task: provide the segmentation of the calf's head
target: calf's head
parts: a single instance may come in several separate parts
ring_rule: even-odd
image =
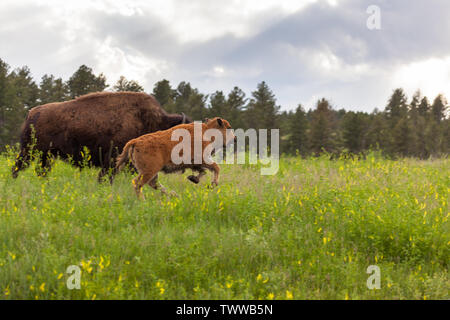
[[[235,140],[235,136],[231,126],[228,121],[219,117],[216,117],[212,119],[206,119],[206,123],[207,129],[214,129],[219,131],[222,137],[223,146],[226,146]]]

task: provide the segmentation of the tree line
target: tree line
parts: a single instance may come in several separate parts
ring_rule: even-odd
[[[249,96],[239,87],[235,87],[229,92],[217,91],[211,94],[202,93],[188,82],[181,82],[175,87],[167,80],[161,80],[155,84],[152,93],[166,111],[173,113],[184,113],[196,120],[218,116],[227,119],[234,128],[280,129],[280,149],[283,153],[307,155],[325,152],[333,154],[361,154],[370,149],[379,149],[386,155],[392,157],[416,157],[424,159],[434,156],[447,156],[450,148],[450,120],[448,116],[448,106],[446,98],[441,93],[431,101],[417,91],[409,101],[404,91],[400,88],[394,90],[383,111],[376,109],[372,113],[348,111],[333,108],[328,100],[324,98],[318,100],[313,107],[307,111],[301,104],[295,110],[281,112],[274,93],[263,80]],[[50,74],[44,75],[38,84],[34,81],[30,69],[26,66],[12,70],[6,62],[0,59],[0,148],[17,143],[21,126],[29,109],[35,106],[47,103],[69,100],[81,95],[108,89],[107,80],[103,74],[95,75],[92,69],[84,65],[80,66],[66,82]],[[143,92],[144,88],[137,82],[121,76],[110,90]]]

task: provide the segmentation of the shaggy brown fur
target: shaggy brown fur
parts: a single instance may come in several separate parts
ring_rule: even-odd
[[[166,173],[170,173],[187,169],[200,172],[198,176],[190,176],[189,179],[195,183],[198,183],[200,178],[205,174],[204,168],[214,172],[214,177],[212,182],[212,186],[218,185],[220,167],[214,162],[208,164],[202,156],[205,148],[213,142],[201,140],[201,164],[194,164],[194,123],[179,125],[167,130],[141,136],[128,142],[125,146],[122,153],[117,159],[116,170],[120,170],[126,163],[129,158],[140,174],[133,181],[134,188],[139,199],[141,196],[141,190],[145,183],[155,189],[160,189],[163,193],[167,193],[165,188],[158,181],[158,172],[162,171]],[[171,157],[173,148],[181,141],[171,141],[172,133],[178,129],[187,129],[191,137],[191,164],[177,164],[173,163]],[[234,139],[234,134],[230,134],[226,142],[226,130],[232,128],[226,119],[215,118],[201,124],[202,135],[208,129],[218,129],[224,138],[224,146]],[[211,154],[207,155],[210,159]]]
[[[52,103],[36,107],[30,110],[24,124],[21,136],[21,150],[15,165],[12,169],[13,177],[17,177],[19,171],[27,166],[30,160],[29,153],[33,126],[35,133],[36,143],[35,148],[43,153],[41,166],[44,174],[51,169],[48,160],[48,155],[58,155],[64,158],[71,158],[74,164],[80,166],[83,161],[82,149],[87,146],[91,155],[90,164],[102,168],[99,174],[99,182],[106,173],[109,173],[111,183],[115,173],[114,166],[116,157],[122,150],[126,142],[147,133],[164,130],[179,124],[192,122],[185,115],[169,114],[164,111],[154,97],[144,93],[126,92],[102,92],[88,94],[66,102]]]

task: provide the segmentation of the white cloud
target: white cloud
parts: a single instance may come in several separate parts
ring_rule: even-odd
[[[450,96],[450,55],[443,58],[432,58],[414,62],[400,67],[393,73],[392,82],[393,87],[403,87],[410,97],[418,89],[420,89],[423,95],[433,98],[439,94],[444,94],[448,99]]]
[[[232,34],[238,37],[242,37],[249,36],[256,33],[261,26],[274,21],[303,8],[314,1],[310,0],[282,0],[278,1],[268,0],[239,0],[221,1],[199,0],[184,1],[164,0],[166,12],[162,15],[178,37],[181,42],[198,41],[206,41],[227,34]]]
[[[213,70],[215,75],[220,76],[224,74],[225,72],[225,70],[223,66],[215,66]]]
[[[109,0],[99,0],[95,1],[83,0],[62,1],[56,0],[38,0],[36,3],[52,12],[53,18],[64,19],[87,23],[83,18],[84,14],[94,10],[103,12],[108,15],[115,14],[126,16],[143,15],[148,12],[155,16],[176,34],[180,42],[185,43],[193,41],[206,41],[227,34],[232,34],[239,37],[247,36],[258,31],[258,27],[276,19],[280,19],[307,6],[309,4],[318,0],[239,0],[221,1],[199,0],[182,1],[172,0],[136,0],[124,2]],[[25,4],[31,1],[19,0],[16,2]]]
[[[114,85],[115,81],[122,75],[125,75],[127,79],[132,80],[139,79],[140,83],[147,87],[151,87],[152,83],[161,79],[165,73],[169,68],[168,62],[165,61],[147,57],[137,52],[133,53],[126,53],[119,47],[113,45],[110,37],[107,37],[99,46],[95,51],[96,69],[99,70],[105,74],[110,84]],[[151,74],[151,78],[147,77]]]

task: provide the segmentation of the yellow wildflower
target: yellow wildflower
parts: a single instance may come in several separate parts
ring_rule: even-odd
[[[287,290],[286,291],[286,299],[293,299],[293,295],[291,291]]]

